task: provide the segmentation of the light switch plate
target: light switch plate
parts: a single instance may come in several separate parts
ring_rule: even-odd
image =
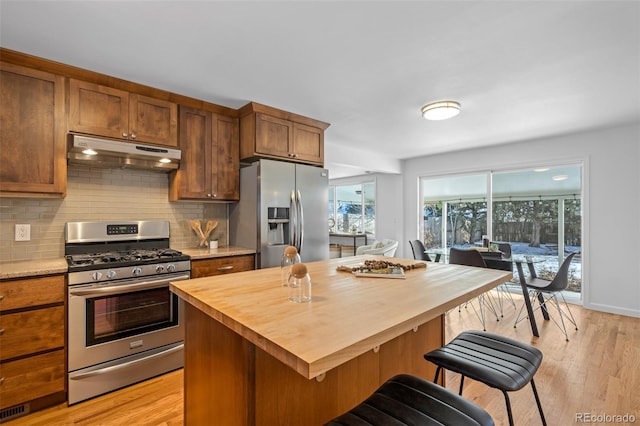
[[[15,227],[15,241],[30,241],[30,224],[16,224]]]

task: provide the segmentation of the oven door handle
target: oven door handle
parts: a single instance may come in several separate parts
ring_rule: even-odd
[[[185,280],[190,278],[189,274],[184,274],[169,278],[145,281],[137,283],[123,285],[103,287],[79,289],[69,288],[69,294],[72,295],[83,296],[96,294],[102,295],[112,293],[119,293],[135,291],[161,287],[166,284],[172,281]]]
[[[176,352],[183,350],[185,344],[181,344],[165,350],[151,355],[124,363],[82,373],[71,373],[69,377],[70,380],[78,380],[89,377],[104,374],[118,370],[131,367],[139,363],[148,361],[157,358],[169,355]]]

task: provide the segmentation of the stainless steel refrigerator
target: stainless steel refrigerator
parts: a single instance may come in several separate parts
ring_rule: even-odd
[[[240,170],[240,201],[231,207],[229,217],[230,222],[229,237],[232,245],[257,249],[256,266],[260,268],[279,266],[285,246],[292,245],[297,248],[303,262],[329,259],[328,204],[328,170],[319,167],[269,160],[260,160]]]

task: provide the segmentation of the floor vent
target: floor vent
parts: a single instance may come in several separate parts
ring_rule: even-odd
[[[28,414],[30,411],[30,405],[28,403],[5,409],[0,412],[0,423],[4,422],[4,421],[19,417]]]

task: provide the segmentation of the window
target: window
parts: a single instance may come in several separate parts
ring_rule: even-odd
[[[365,183],[342,185],[329,185],[329,222],[331,232],[342,233],[360,233],[375,234],[375,182],[365,182]]]
[[[483,235],[487,235],[487,174],[482,174],[423,179],[421,184],[423,196],[423,242],[426,248],[440,248],[445,249],[452,246],[461,247],[471,245],[481,240]]]

